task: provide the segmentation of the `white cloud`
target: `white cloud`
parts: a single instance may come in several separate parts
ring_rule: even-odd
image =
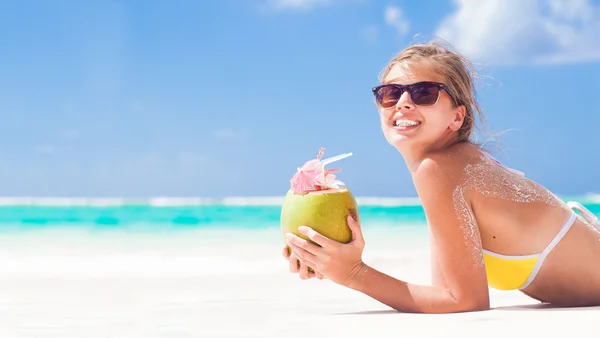
[[[390,5],[386,7],[384,15],[385,23],[390,26],[397,30],[398,34],[401,36],[405,35],[409,29],[409,24],[408,20],[404,18],[402,10],[396,6]]]
[[[594,9],[592,5],[586,0],[550,0],[549,4],[551,11],[555,14],[562,14],[566,18],[572,20],[580,19],[586,21],[590,21],[593,17],[593,13]]]
[[[485,0],[454,0],[457,9],[442,20],[436,35],[449,42],[462,53],[478,62],[501,64],[556,64],[600,60],[600,6],[590,4],[589,0]]]

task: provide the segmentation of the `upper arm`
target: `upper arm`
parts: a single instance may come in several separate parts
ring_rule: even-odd
[[[432,267],[442,276],[435,278],[445,281],[445,286],[457,302],[468,308],[489,308],[489,292],[482,253],[478,226],[466,200],[456,188],[460,175],[452,175],[452,170],[442,167],[436,159],[426,159],[419,167],[414,175],[415,185],[424,209],[430,229],[432,248],[432,261],[437,262],[438,268]]]
[[[447,289],[447,286],[440,268],[439,262],[437,257],[438,255],[435,243],[431,234],[431,229],[430,232],[430,260],[431,268],[430,266],[432,285],[436,287]]]

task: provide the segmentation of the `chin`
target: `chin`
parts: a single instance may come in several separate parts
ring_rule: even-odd
[[[391,133],[386,136],[386,139],[390,145],[401,151],[408,148],[412,147],[415,143],[415,142],[414,138],[403,135],[400,135],[396,133]]]
[[[408,152],[412,149],[418,148],[419,149],[425,149],[435,142],[434,138],[427,137],[423,134],[419,135],[406,135],[390,132],[386,137],[388,143],[398,150],[401,154]]]

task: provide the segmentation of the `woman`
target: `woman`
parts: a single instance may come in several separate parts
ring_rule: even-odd
[[[361,292],[399,311],[430,313],[446,313],[485,310],[490,307],[488,286],[504,290],[518,290],[538,300],[561,306],[587,306],[600,304],[600,233],[596,218],[578,203],[565,204],[543,187],[495,161],[469,139],[475,125],[475,114],[481,117],[468,61],[463,57],[435,43],[409,46],[399,53],[386,67],[381,76],[381,85],[373,89],[384,135],[389,143],[401,153],[408,167],[428,221],[431,244],[432,285],[418,285],[396,279],[370,267],[361,260],[364,241],[359,225],[349,216],[348,223],[353,233],[353,240],[347,244],[338,243],[324,237],[307,227],[301,227],[300,232],[320,245],[315,245],[291,234],[286,237],[293,253],[289,258],[284,247],[284,255],[290,262],[290,272],[299,273],[302,279],[310,278],[307,267],[314,269],[316,277],[329,279],[336,283]],[[573,209],[579,209],[586,219],[575,213]]]

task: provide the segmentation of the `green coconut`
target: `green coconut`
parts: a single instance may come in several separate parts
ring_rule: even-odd
[[[340,188],[338,189],[329,189],[317,191],[310,191],[306,193],[296,193],[291,190],[288,191],[284,199],[281,211],[281,218],[280,222],[284,240],[287,233],[292,233],[313,243],[315,243],[304,235],[299,233],[298,228],[301,226],[307,226],[328,238],[341,243],[349,243],[352,238],[352,234],[347,222],[348,215],[351,215],[359,223],[356,200],[348,188]],[[291,248],[288,245],[288,251],[291,252]],[[313,271],[310,267],[308,271]]]

